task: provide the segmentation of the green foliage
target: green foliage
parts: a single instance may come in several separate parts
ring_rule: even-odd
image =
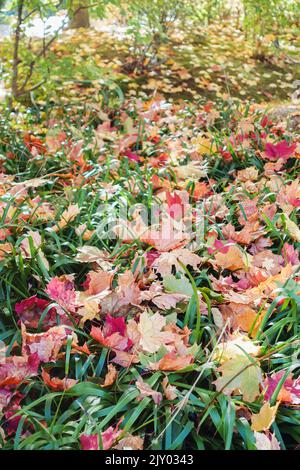
[[[258,44],[260,44],[265,34],[269,33],[278,34],[282,28],[285,28],[292,23],[297,21],[297,17],[299,18],[300,9],[299,2],[287,0],[243,0],[244,12],[244,28]]]
[[[250,424],[239,410],[255,413],[259,412],[260,402],[249,403],[239,395],[227,396],[216,391],[212,383],[216,378],[215,363],[208,359],[207,352],[213,350],[220,334],[211,315],[201,315],[202,336],[201,347],[197,348],[195,364],[183,373],[174,371],[167,374],[169,383],[178,389],[178,397],[172,402],[173,410],[165,397],[158,408],[148,396],[137,402],[138,391],[134,385],[140,372],[153,390],[160,390],[160,385],[166,374],[161,371],[150,373],[141,365],[121,369],[117,381],[109,388],[100,388],[111,356],[107,348],[97,349],[86,329],[76,329],[81,344],[86,340],[93,354],[67,354],[56,362],[54,374],[67,375],[79,381],[74,387],[63,392],[52,391],[42,380],[31,379],[20,386],[24,396],[21,407],[15,410],[15,417],[21,416],[16,433],[4,441],[0,432],[0,444],[4,449],[45,450],[79,449],[80,434],[88,432],[97,433],[101,432],[124,416],[122,427],[125,431],[145,438],[145,448],[154,450],[205,449],[255,450],[255,440]],[[83,141],[83,157],[88,166],[83,175],[83,183],[69,188],[50,174],[74,170],[73,162],[69,160],[65,148],[58,149],[42,161],[32,156],[24,143],[24,131],[29,128],[37,136],[44,140],[45,109],[33,108],[24,113],[22,123],[15,115],[3,116],[0,128],[0,152],[3,157],[11,152],[15,158],[5,160],[5,171],[15,176],[18,182],[41,176],[52,179],[37,190],[40,197],[52,205],[58,215],[67,207],[69,197],[80,206],[80,214],[76,222],[70,224],[59,234],[50,229],[52,222],[32,218],[25,220],[19,218],[27,212],[31,199],[36,196],[36,190],[30,189],[24,200],[8,194],[1,197],[2,204],[6,204],[1,220],[0,229],[7,228],[6,215],[10,209],[10,240],[14,245],[14,252],[0,261],[0,338],[8,347],[8,355],[20,340],[20,332],[14,312],[14,303],[31,295],[37,289],[42,293],[47,278],[38,257],[24,258],[19,252],[24,235],[18,231],[24,222],[25,230],[39,230],[43,237],[42,247],[49,262],[49,276],[75,273],[79,286],[83,283],[90,268],[75,261],[78,246],[85,245],[84,240],[76,234],[74,227],[84,223],[92,230],[97,224],[97,210],[102,189],[111,181],[117,190],[111,196],[111,204],[117,204],[126,197],[130,206],[137,202],[146,203],[150,195],[145,184],[155,173],[174,182],[170,167],[157,169],[136,164],[129,165],[126,158],[120,158],[117,170],[110,170],[109,161],[98,162],[101,152],[92,145],[99,120],[105,122],[105,117],[89,116],[89,126],[83,108],[69,106],[55,114],[55,108],[49,111],[49,117],[60,117],[55,128],[65,132],[72,142]],[[299,306],[298,285],[291,279],[278,288],[278,296],[287,299],[279,307],[276,300],[270,305],[257,334],[262,346],[261,362],[264,373],[293,368],[299,354]],[[297,407],[280,406],[273,430],[282,447],[294,448],[300,443],[299,414]],[[217,127],[209,129],[215,139],[225,142],[240,118],[244,120],[248,113],[229,102],[220,102],[216,108],[220,115]],[[254,163],[244,150],[239,159],[229,164],[216,155],[209,155],[210,162],[209,177],[222,181],[222,185],[227,188],[234,183],[235,176],[229,169],[246,168]],[[127,266],[130,257],[143,253],[136,241],[122,246],[114,241],[106,243],[94,237],[87,243],[100,249],[108,249],[115,264],[121,268]],[[211,284],[202,267],[200,274],[187,274],[177,278],[171,274],[164,279],[164,286],[168,292],[181,292],[193,296],[195,285]],[[238,359],[248,368],[236,377],[241,365],[231,361],[225,372],[230,377],[218,379],[230,391],[239,386],[247,388],[256,366],[249,367],[247,358]],[[197,307],[194,295],[188,305],[187,312],[180,311],[178,325],[187,324],[194,332],[197,327]],[[127,104],[119,111],[113,111],[115,125],[125,136],[127,131],[117,119],[126,112],[135,123],[138,118],[135,108]],[[186,131],[186,125],[200,110],[187,104],[180,114],[180,125]],[[234,211],[228,215],[228,221],[234,222],[234,213],[239,208],[233,192],[222,192],[226,206]],[[281,248],[281,236],[288,237],[283,233],[275,234],[272,250],[279,255]],[[273,201],[269,189],[252,194],[267,203]],[[140,190],[134,197],[126,183],[133,179]],[[253,117],[255,132],[259,132],[262,115],[258,112]],[[174,136],[168,126],[160,129],[162,140]],[[145,158],[152,156],[155,145],[140,150]],[[207,287],[200,287],[202,293],[214,299],[215,293]],[[113,142],[107,142],[107,153],[113,156]],[[190,127],[195,130],[195,121],[190,121]],[[251,387],[255,386],[255,375]]]
[[[133,54],[139,58],[139,65],[141,66],[146,58],[151,62],[157,59],[158,52],[161,45],[168,42],[171,29],[175,26],[182,25],[192,11],[192,2],[189,0],[184,0],[180,2],[176,0],[154,0],[150,2],[146,0],[131,0],[128,2],[120,2],[122,14],[128,27],[128,33],[133,39],[132,48]]]

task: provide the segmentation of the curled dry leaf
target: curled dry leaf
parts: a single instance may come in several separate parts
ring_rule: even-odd
[[[65,377],[65,378],[61,379],[57,377],[55,377],[51,378],[50,374],[44,369],[42,369],[42,371],[41,375],[44,382],[48,387],[55,391],[64,391],[70,389],[79,381],[71,379]]]
[[[138,400],[142,400],[143,398],[148,396],[152,398],[155,404],[159,404],[162,400],[162,394],[152,389],[147,383],[143,381],[141,377],[136,381],[136,386],[140,392],[140,397],[139,395]]]
[[[104,381],[104,383],[100,386],[103,388],[108,387],[114,383],[115,382],[118,375],[118,372],[114,365],[110,364],[108,366],[108,371],[105,376]]]
[[[176,387],[169,384],[168,378],[169,377],[165,376],[162,382],[162,386],[164,393],[165,397],[169,400],[173,400],[177,398],[177,394],[178,392]]]

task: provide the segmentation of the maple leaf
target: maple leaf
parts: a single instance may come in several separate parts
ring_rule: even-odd
[[[55,277],[50,280],[46,287],[45,291],[49,297],[65,310],[70,311],[68,312],[74,313],[76,307],[75,303],[76,299],[76,294],[75,290],[72,276],[64,275],[66,276]]]
[[[216,144],[209,138],[204,136],[198,135],[197,137],[192,140],[192,144],[196,146],[197,151],[201,156],[205,154],[210,154],[216,152],[217,150]]]
[[[88,434],[82,434],[80,437],[80,442],[82,451],[83,450],[91,450],[89,451],[99,450],[99,438],[98,434],[86,435]]]
[[[196,270],[198,265],[201,263],[201,259],[199,256],[185,248],[179,248],[181,249],[176,249],[167,253],[162,253],[154,262],[152,266],[156,268],[156,271],[162,275],[163,277],[172,273],[173,266],[177,270],[175,271],[184,272],[184,270],[180,263],[184,264],[186,266],[190,266]]]
[[[97,327],[92,326],[91,332],[90,334],[92,338],[93,338],[105,347],[122,351],[127,350],[131,344],[129,339],[121,334],[117,331],[110,334],[104,335],[102,329]]]
[[[271,407],[269,402],[266,402],[261,408],[258,414],[252,414],[251,419],[252,424],[251,425],[251,429],[258,432],[263,431],[269,429],[273,422],[274,422],[278,407],[279,404],[272,406]]]
[[[298,251],[291,245],[287,243],[284,243],[282,250],[282,255],[284,259],[287,263],[291,263],[293,265],[298,265],[300,264],[299,255]]]
[[[38,298],[38,296],[34,295],[15,304],[15,311],[19,318],[22,323],[27,327],[37,329],[42,315],[49,304],[49,300]],[[59,314],[55,308],[50,308],[46,314],[43,319],[42,324],[43,329],[47,329],[57,324],[56,316]],[[66,315],[62,315],[61,319],[63,323],[68,324],[69,319]]]
[[[184,231],[174,229],[170,224],[166,224],[158,230],[156,228],[150,227],[140,238],[141,242],[146,243],[153,246],[157,251],[162,252],[168,252],[169,250],[173,250],[179,247],[186,245],[189,240],[188,234],[183,232]]]
[[[135,278],[131,270],[128,270],[118,276],[118,286],[111,294],[107,295],[102,299],[100,301],[101,312],[104,314],[112,314],[125,315],[128,311],[133,309],[133,307],[138,307],[142,300],[140,290],[136,282],[135,283]]]
[[[40,362],[37,352],[32,354],[20,356],[0,357],[0,387],[13,388],[20,384],[24,379],[37,375]]]
[[[287,404],[300,404],[300,378],[294,380],[292,375],[289,375],[285,380],[277,396],[277,400]],[[284,369],[266,378],[264,384],[264,388],[266,388],[265,395],[265,399],[269,401],[272,397],[279,383],[285,374]]]
[[[167,310],[171,308],[175,308],[178,302],[188,299],[186,298],[188,297],[182,294],[170,294],[164,293],[153,298],[152,301],[159,309],[163,310]]]
[[[258,178],[259,173],[257,168],[253,166],[251,166],[241,170],[240,169],[237,173],[237,176],[239,180],[244,182],[251,181],[256,181]]]
[[[119,276],[118,281],[118,287],[116,291],[118,295],[118,302],[119,306],[131,304],[135,305],[139,305],[140,301],[140,288],[136,285],[134,276],[131,270],[127,270]]]
[[[267,432],[266,433],[254,432],[254,434],[256,442],[256,449],[259,450],[281,450],[280,447],[279,443],[274,434]]]
[[[260,351],[260,346],[254,343],[247,335],[236,332],[230,336],[228,340],[221,343],[217,345],[214,351],[213,359],[218,361],[222,363],[226,361],[239,355],[247,354],[253,356],[257,356]]]
[[[186,295],[177,293],[165,293],[162,291],[162,287],[160,283],[152,283],[148,291],[141,292],[141,298],[144,302],[146,300],[151,301],[158,307],[163,310],[165,309],[169,309],[172,307],[176,307],[177,303],[188,298]]]
[[[66,340],[68,335],[67,328],[63,326],[56,326],[51,328],[44,333],[40,333],[32,334],[27,332],[24,324],[21,325],[22,339],[22,354],[27,355],[36,353],[38,357],[41,362],[53,362],[56,360],[60,350]]]
[[[102,438],[102,442],[103,450],[106,450],[110,448],[116,440],[122,433],[123,431],[118,429],[123,420],[123,416],[117,423],[115,427],[111,426],[104,431],[101,436]]]
[[[90,271],[87,276],[87,279],[85,283],[86,288],[85,290],[85,294],[92,296],[96,295],[104,291],[108,292],[111,288],[112,281],[114,276],[114,272],[98,271]]]
[[[265,154],[264,152],[265,157],[272,161],[276,161],[280,158],[286,160],[291,157],[294,153],[296,149],[297,145],[296,143],[289,145],[284,139],[283,141],[276,143],[278,144],[273,144],[269,142],[265,144]]]
[[[163,284],[165,289],[170,292],[181,294],[188,298],[189,297],[193,295],[193,288],[190,282],[187,278],[188,277],[183,276],[179,279],[178,279],[173,275],[172,274],[164,276],[163,280]]]
[[[287,184],[276,189],[278,193],[276,197],[276,201],[283,211],[285,213],[289,215],[294,209],[300,206],[300,189],[299,180],[295,179],[291,184]]]
[[[105,297],[108,293],[108,291],[104,291],[99,294],[90,296],[83,292],[78,292],[76,302],[79,307],[77,312],[80,317],[80,326],[84,325],[85,322],[89,320],[93,320],[98,317],[100,309],[99,303],[101,298]]]
[[[161,346],[170,343],[175,339],[173,333],[161,331],[166,325],[166,320],[163,316],[158,313],[151,315],[144,311],[140,316],[140,318],[138,326],[138,330],[140,334],[140,344],[143,350],[150,353],[154,353],[158,351]]]
[[[252,402],[256,399],[260,392],[259,389],[259,385],[262,380],[262,376],[260,368],[257,364],[253,362],[245,355],[236,355],[236,356],[223,363],[218,370],[222,375],[222,377],[218,378],[214,383],[216,387],[217,391],[221,391],[226,395],[237,394],[241,393],[245,401]]]
[[[188,212],[190,208],[189,201],[189,195],[187,191],[175,191],[173,195],[168,191],[166,192],[167,206],[167,212],[172,219],[178,220],[182,219]]]
[[[156,363],[151,364],[151,369],[154,370],[171,371],[175,371],[183,369],[188,366],[194,362],[194,356],[191,354],[179,355],[175,353],[168,353],[161,359]]]
[[[11,254],[13,250],[13,245],[11,243],[5,242],[7,243],[0,243],[0,260],[2,260],[7,254]]]
[[[257,316],[257,312],[253,309],[248,306],[248,305],[231,302],[228,304],[220,305],[220,309],[223,316],[225,322],[228,318],[230,321],[230,326],[235,329],[238,328],[242,329],[244,331],[248,332],[252,326]]]
[[[174,173],[176,174],[177,178],[185,181],[188,180],[196,181],[196,182],[201,178],[203,178],[207,176],[208,168],[207,169],[207,164],[202,162],[197,162],[191,161],[193,162],[190,162],[186,165],[175,166],[173,169]]]
[[[123,367],[129,368],[132,364],[136,364],[139,363],[139,359],[137,355],[135,353],[131,353],[124,351],[114,349],[115,357],[111,361]]]
[[[14,394],[14,392],[8,391],[10,390],[0,388],[0,413],[2,413],[3,409],[7,407],[11,400]]]
[[[75,258],[78,261],[82,263],[92,263],[94,262],[98,264],[102,269],[109,268],[111,267],[111,263],[109,263],[107,259],[109,254],[105,251],[101,250],[94,246],[85,245],[82,247],[77,248],[78,253]]]
[[[223,269],[228,269],[234,271],[241,269],[245,269],[244,270],[248,269],[251,263],[252,256],[243,252],[239,247],[234,245],[229,247],[228,253],[219,253],[221,252],[215,254],[215,264]]]

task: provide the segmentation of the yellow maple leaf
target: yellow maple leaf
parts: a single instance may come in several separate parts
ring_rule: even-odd
[[[274,406],[270,406],[270,402],[266,402],[261,408],[258,414],[253,414],[251,418],[251,429],[254,431],[261,432],[259,431],[264,431],[270,428],[271,424],[274,422],[277,411],[279,404],[278,402],[278,404]]]
[[[217,147],[215,143],[213,143],[211,139],[204,136],[198,136],[192,140],[192,144],[196,146],[197,150],[197,152],[201,155],[214,153],[217,151]]]

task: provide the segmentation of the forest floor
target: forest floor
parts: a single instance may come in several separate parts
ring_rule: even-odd
[[[218,24],[214,23],[198,30],[187,28],[185,32],[177,30],[173,33],[171,41],[161,46],[158,56],[154,63],[147,63],[147,59],[143,61],[143,67],[136,69],[136,58],[131,47],[132,41],[126,35],[122,26],[109,20],[96,21],[92,30],[82,30],[79,35],[70,30],[65,31],[54,44],[45,61],[41,61],[35,77],[35,83],[48,71],[49,75],[43,93],[57,100],[60,94],[66,100],[73,98],[88,100],[106,83],[111,87],[118,84],[123,92],[128,93],[132,96],[141,95],[150,98],[158,91],[169,99],[209,100],[234,98],[258,103],[265,102],[280,102],[289,100],[297,90],[297,80],[300,70],[299,56],[300,40],[296,30],[280,35],[267,35],[262,42],[262,52],[258,52],[252,42],[246,38],[234,20]],[[8,51],[9,39],[4,39],[0,45],[4,77],[9,81],[9,63],[11,56]],[[30,45],[33,53],[41,41],[37,40]]]

